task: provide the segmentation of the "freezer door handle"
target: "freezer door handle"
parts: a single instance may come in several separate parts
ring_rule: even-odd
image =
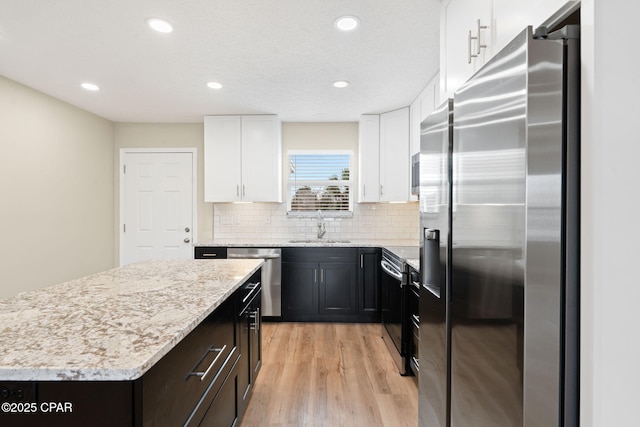
[[[440,272],[440,231],[437,229],[424,228],[423,233],[424,240],[423,247],[423,256],[421,268],[422,282],[422,287],[438,298],[440,298],[441,293]]]
[[[426,284],[422,286],[429,292],[438,298],[442,297],[441,296],[440,291],[440,287],[435,285],[430,285]]]

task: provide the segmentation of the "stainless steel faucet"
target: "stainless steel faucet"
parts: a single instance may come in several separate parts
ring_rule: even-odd
[[[322,217],[321,216],[321,212],[322,211],[318,210],[318,217],[317,228],[318,226],[317,234],[317,238],[320,239],[326,234],[326,226],[324,221]]]

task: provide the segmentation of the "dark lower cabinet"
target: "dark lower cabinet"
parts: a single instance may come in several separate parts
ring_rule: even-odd
[[[261,341],[261,293],[260,286],[252,290],[253,292],[244,297],[241,307],[238,326],[239,343],[241,354],[241,360],[238,377],[239,386],[237,392],[237,399],[241,414],[246,410],[255,382],[256,378],[261,367],[262,358]]]
[[[358,317],[357,256],[357,248],[283,248],[282,276],[283,320],[288,321],[337,321],[341,322],[356,321]]]
[[[238,380],[239,372],[242,368],[241,364],[241,360],[237,360],[228,376],[225,379],[220,389],[214,398],[207,410],[199,421],[198,426],[205,427],[235,426],[242,412],[239,407],[236,396],[238,395],[239,387]]]
[[[245,410],[261,365],[260,306],[261,302],[260,271],[258,271],[230,297],[141,377],[133,381],[76,381],[0,382],[0,402],[16,402],[16,408],[32,408],[24,404],[31,401],[35,409],[32,413],[0,411],[0,425],[13,426],[102,426],[140,427],[145,426],[230,426],[237,425]],[[60,402],[60,407],[49,406],[53,402]]]
[[[300,320],[304,317],[313,314],[318,314],[318,263],[311,261],[295,261],[283,261],[282,268],[282,312],[283,320],[287,321]],[[286,260],[286,250],[283,260]]]
[[[358,282],[359,290],[359,308],[361,321],[366,322],[381,322],[380,276],[381,248],[359,248],[359,278]]]
[[[356,296],[357,292],[357,286],[356,277],[357,271],[355,267],[352,263],[337,262],[323,262],[318,265],[319,278],[318,287],[318,310],[319,314],[332,315],[353,315],[357,314]]]

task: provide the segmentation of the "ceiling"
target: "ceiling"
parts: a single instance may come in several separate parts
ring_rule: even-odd
[[[357,121],[360,114],[384,112],[409,105],[439,69],[439,0],[90,0],[2,0],[0,19],[0,74],[8,78],[115,122],[201,122],[204,115],[277,113],[283,121]],[[361,25],[355,32],[339,32],[332,24],[341,15],[356,15]],[[168,35],[152,31],[144,22],[151,17],[166,19],[175,30]],[[93,82],[101,88],[96,93],[80,88],[81,82]],[[352,84],[344,89],[333,88],[332,81],[347,80]],[[215,91],[205,86],[211,80],[224,85]]]

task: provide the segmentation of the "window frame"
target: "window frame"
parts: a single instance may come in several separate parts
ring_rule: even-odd
[[[288,149],[286,155],[285,169],[286,175],[286,210],[288,216],[297,217],[317,217],[319,211],[322,217],[352,217],[353,213],[355,184],[353,169],[354,161],[354,151],[349,149]],[[290,164],[292,155],[298,154],[309,155],[349,155],[349,180],[311,180],[297,181],[297,187],[302,181],[305,185],[314,186],[329,186],[329,185],[342,187],[346,186],[349,190],[348,210],[297,210],[291,210],[291,204],[293,199],[292,188],[294,186],[291,180]]]

